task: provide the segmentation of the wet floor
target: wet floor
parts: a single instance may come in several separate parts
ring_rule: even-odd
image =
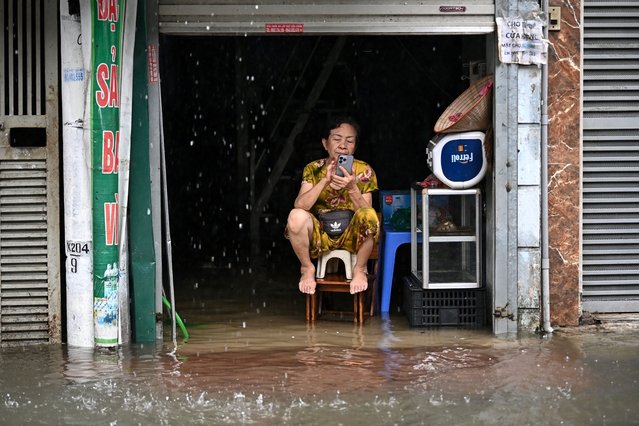
[[[261,280],[249,274],[232,277],[204,269],[179,277],[178,311],[186,321],[191,337],[185,344],[178,333],[178,349],[171,345],[169,334],[164,345],[129,345],[115,351],[79,349],[56,345],[0,349],[0,424],[259,424],[343,424],[347,425],[398,424],[543,424],[554,425],[611,424],[639,424],[639,328],[630,326],[561,330],[550,336],[533,335],[494,338],[489,330],[465,329],[411,329],[402,313],[393,313],[387,320],[375,316],[360,327],[349,321],[319,321],[312,327],[304,321],[304,298],[287,285],[296,277]]]

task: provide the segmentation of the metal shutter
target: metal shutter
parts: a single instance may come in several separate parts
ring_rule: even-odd
[[[0,345],[4,346],[31,343],[51,343],[60,341],[59,204],[58,139],[57,2],[53,0],[0,0],[0,46],[4,46],[0,61]]]
[[[584,0],[583,83],[583,207],[582,211],[583,253],[582,283],[584,311],[599,312],[639,312],[639,1]]]
[[[494,31],[494,0],[464,0],[453,3],[443,3],[439,0],[385,1],[335,0],[321,2],[309,0],[267,0],[250,2],[234,0],[159,0],[159,28],[161,32],[172,34],[261,34],[266,33],[349,34],[482,34]]]

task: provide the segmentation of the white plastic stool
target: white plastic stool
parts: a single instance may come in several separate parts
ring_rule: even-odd
[[[328,263],[332,259],[341,259],[344,264],[346,279],[351,281],[353,267],[355,266],[357,258],[356,254],[351,253],[346,250],[338,249],[320,255],[317,261],[316,278],[323,279],[327,272],[334,272],[337,270],[335,261]]]

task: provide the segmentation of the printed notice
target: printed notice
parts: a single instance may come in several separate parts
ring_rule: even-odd
[[[265,23],[265,33],[304,33],[304,24],[300,23]]]
[[[498,44],[499,58],[502,63],[512,63],[526,65],[547,63],[547,41],[543,37],[543,28],[544,22],[540,19],[525,19],[521,17],[511,17],[507,18],[496,18],[498,30]]]

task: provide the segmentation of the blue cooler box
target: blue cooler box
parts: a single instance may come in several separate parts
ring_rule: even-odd
[[[430,141],[427,148],[428,164],[436,177],[449,188],[456,189],[464,189],[473,187],[482,180],[486,172],[487,164],[484,144],[485,134],[478,131],[457,133],[439,134]]]

